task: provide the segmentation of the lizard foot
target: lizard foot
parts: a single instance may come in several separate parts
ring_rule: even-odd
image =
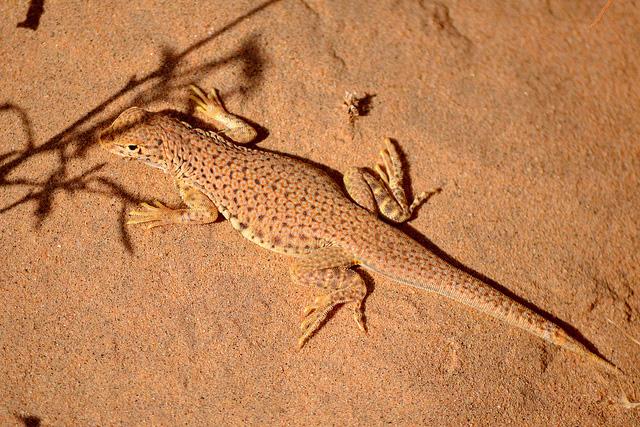
[[[363,319],[362,301],[366,293],[366,287],[353,286],[337,290],[327,295],[320,296],[315,299],[313,303],[305,307],[303,311],[304,318],[300,326],[301,331],[301,335],[298,341],[298,348],[301,349],[312,334],[318,330],[328,315],[337,305],[354,302],[353,315],[354,320],[361,331],[366,332],[366,330]]]
[[[168,207],[157,201],[153,202],[153,206],[146,203],[141,203],[142,210],[134,210],[129,212],[130,218],[127,222],[128,225],[143,224],[149,229],[159,226],[169,225],[176,222],[175,214],[175,210]]]
[[[385,138],[384,143],[385,147],[379,153],[381,159],[374,167],[381,180],[386,184],[396,198],[402,198],[407,199],[402,188],[404,184],[404,173],[400,155],[397,148],[393,143],[390,138]],[[417,207],[418,207],[433,195],[441,191],[441,188],[431,188],[416,195],[407,210],[407,214],[411,215]]]
[[[210,94],[205,94],[201,89],[194,85],[189,85],[190,88],[193,93],[189,96],[196,104],[196,109],[206,115],[215,118],[227,113],[222,104],[220,97],[219,97],[215,88],[208,93]]]
[[[214,89],[206,95],[201,89],[194,85],[190,85],[191,93],[190,97],[196,104],[196,110],[202,113],[213,121],[216,128],[227,137],[239,144],[245,144],[254,140],[257,136],[257,131],[245,120],[236,115],[231,113],[226,110],[216,89]]]
[[[417,207],[426,201],[434,194],[440,191],[440,189],[433,189],[419,193],[410,204],[404,190],[404,174],[399,151],[390,139],[386,138],[384,142],[384,148],[379,152],[380,158],[375,165],[372,171],[365,168],[351,167],[345,173],[343,179],[347,192],[356,203],[372,213],[378,213],[389,220],[398,223],[407,222]]]

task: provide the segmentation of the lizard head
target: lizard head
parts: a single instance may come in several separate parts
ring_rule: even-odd
[[[100,145],[108,151],[122,157],[141,161],[149,165],[163,170],[167,170],[167,162],[165,158],[162,129],[151,124],[154,114],[137,107],[133,107],[122,112],[112,124],[100,133],[99,140]]]

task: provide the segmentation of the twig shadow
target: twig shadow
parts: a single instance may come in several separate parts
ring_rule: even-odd
[[[39,23],[42,15],[44,11],[44,0],[31,0],[27,12],[26,17],[24,21],[20,22],[15,26],[18,28],[25,28],[30,29],[34,31],[39,27]]]
[[[41,426],[42,421],[41,418],[33,415],[29,415],[15,413],[13,414],[20,423],[25,427],[37,427]]]

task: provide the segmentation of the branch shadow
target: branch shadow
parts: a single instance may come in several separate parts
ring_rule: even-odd
[[[40,417],[32,415],[13,413],[13,414],[18,421],[25,427],[38,427],[42,425],[42,420]]]
[[[17,200],[5,206],[0,206],[0,215],[26,203],[36,202],[34,214],[36,218],[34,228],[38,229],[52,212],[55,195],[61,191],[71,193],[83,192],[119,198],[122,203],[120,221],[121,241],[128,252],[132,252],[132,245],[125,227],[125,211],[129,204],[138,204],[141,200],[118,184],[96,174],[105,164],[96,165],[74,176],[70,176],[70,160],[86,157],[87,152],[97,141],[98,131],[107,126],[116,118],[117,114],[105,114],[106,110],[116,101],[139,90],[138,94],[134,96],[131,105],[142,105],[165,99],[176,89],[180,89],[214,69],[230,63],[241,63],[243,82],[237,90],[242,96],[247,96],[260,85],[266,60],[258,42],[259,35],[253,34],[241,41],[239,48],[228,55],[190,67],[184,59],[190,54],[205,46],[221,35],[231,30],[239,24],[281,0],[270,0],[260,4],[184,50],[177,52],[167,46],[162,47],[160,65],[154,70],[141,77],[132,76],[124,86],[60,132],[37,146],[34,140],[32,123],[26,111],[14,103],[0,104],[0,114],[5,113],[18,115],[27,142],[22,149],[13,149],[0,154],[0,187],[9,188],[13,187],[26,188],[26,194]],[[57,164],[52,172],[43,179],[12,178],[11,174],[28,161],[38,156],[52,153],[57,155]],[[31,6],[42,6],[42,2],[32,1]],[[260,127],[262,136],[266,135],[266,130]],[[151,84],[147,89],[142,87]]]

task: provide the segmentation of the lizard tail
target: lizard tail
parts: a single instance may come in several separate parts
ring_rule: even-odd
[[[431,259],[427,275],[423,271],[415,277],[405,278],[365,264],[362,265],[395,281],[437,293],[485,313],[491,316],[535,335],[552,344],[559,346],[590,360],[599,366],[611,372],[622,374],[621,370],[610,362],[596,354],[566,332],[563,328],[500,292],[496,289],[464,272],[453,267],[443,261],[439,263]]]
[[[550,342],[577,354],[580,356],[592,361],[596,365],[600,366],[610,372],[623,375],[623,371],[615,365],[602,357],[594,353],[581,343],[556,326],[558,330],[553,340],[547,340]]]

